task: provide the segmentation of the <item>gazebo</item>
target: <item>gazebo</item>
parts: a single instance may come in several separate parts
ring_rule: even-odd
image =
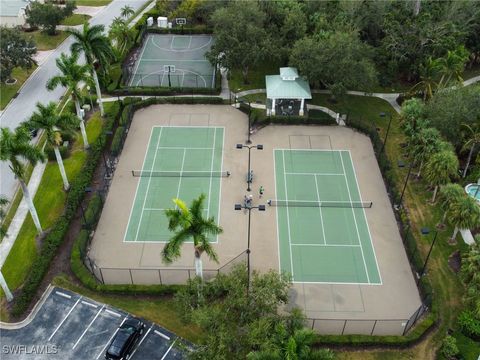
[[[266,75],[266,86],[267,104],[266,102],[267,115],[296,115],[303,116],[305,107],[305,99],[312,99],[309,83],[299,76],[296,68],[288,67],[282,67],[280,70],[280,75]]]

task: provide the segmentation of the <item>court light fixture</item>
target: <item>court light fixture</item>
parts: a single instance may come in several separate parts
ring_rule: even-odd
[[[263,146],[262,144],[252,145],[246,145],[238,143],[236,145],[236,149],[240,149],[247,148],[248,150],[248,170],[246,178],[247,178],[247,182],[248,186],[247,187],[247,191],[251,191],[251,184],[253,180],[253,172],[251,169],[251,149],[263,150]]]

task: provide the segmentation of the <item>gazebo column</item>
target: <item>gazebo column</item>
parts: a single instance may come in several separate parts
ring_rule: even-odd
[[[274,116],[275,116],[275,98],[272,98],[272,104],[271,115]]]
[[[306,99],[302,98],[301,101],[299,113],[299,116],[304,116],[304,100]]]

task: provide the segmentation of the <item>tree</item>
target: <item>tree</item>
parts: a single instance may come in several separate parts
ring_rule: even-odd
[[[123,18],[127,18],[131,16],[136,13],[135,12],[134,10],[131,6],[127,5],[124,5],[121,9],[121,15]]]
[[[70,187],[64,167],[62,158],[60,152],[59,147],[63,142],[62,133],[73,133],[75,128],[77,127],[80,121],[72,114],[67,112],[61,115],[57,114],[55,103],[52,102],[45,106],[40,103],[37,103],[37,110],[30,118],[29,122],[34,129],[44,130],[48,144],[53,147],[61,175],[63,180],[64,188],[67,191]]]
[[[451,239],[454,242],[459,229],[471,229],[476,227],[480,225],[480,207],[477,203],[476,200],[469,196],[466,195],[458,201],[453,204],[449,213],[448,220],[455,228]]]
[[[18,29],[8,28],[0,25],[0,81],[4,82],[4,81],[9,80],[13,70],[16,67],[21,67],[25,69],[30,69],[36,62],[33,57],[37,50],[35,44],[32,40],[25,38]]]
[[[88,73],[91,67],[87,64],[85,65],[81,65],[77,63],[79,57],[78,53],[74,53],[70,56],[63,53],[56,60],[57,68],[60,70],[61,74],[50,78],[47,83],[47,89],[51,91],[60,85],[71,91],[71,95],[75,105],[77,116],[79,118],[80,122],[79,122],[85,148],[87,149],[89,146],[88,140],[83,118],[81,112],[81,108],[80,104],[81,94],[79,87],[79,83],[83,81],[86,82],[88,79]]]
[[[29,25],[33,27],[40,27],[49,35],[56,35],[56,27],[67,17],[73,14],[73,10],[77,8],[74,1],[68,1],[64,7],[60,7],[50,3],[31,2],[26,11],[26,20]]]
[[[105,67],[109,62],[115,58],[109,39],[103,34],[104,30],[104,25],[97,25],[91,26],[86,22],[83,26],[82,30],[72,29],[65,31],[74,37],[74,42],[71,46],[71,51],[77,53],[83,52],[87,60],[87,64],[91,65],[91,70],[95,83],[97,98],[102,118],[104,115],[104,110],[102,102],[100,85],[98,80],[98,76],[95,67],[97,65]]]
[[[459,82],[463,82],[462,75],[466,64],[469,58],[469,53],[462,44],[456,49],[452,51],[450,49],[444,57],[438,59],[439,66],[440,68],[441,78],[438,85],[439,87],[443,87],[447,86],[450,82],[452,78]]]
[[[401,109],[401,127],[404,133],[409,140],[409,144],[417,134],[420,130],[428,127],[429,121],[425,117],[425,106],[422,100],[416,98],[412,98],[403,102]]]
[[[441,186],[439,193],[440,206],[444,213],[441,223],[442,226],[445,222],[446,218],[449,213],[458,201],[459,201],[465,196],[465,192],[463,188],[459,184],[453,183],[449,183]]]
[[[438,86],[437,78],[440,70],[440,65],[438,60],[434,60],[430,57],[426,60],[425,64],[420,66],[420,77],[421,81],[416,84],[410,89],[410,93],[414,93],[418,92],[423,95],[423,100],[426,101],[432,98],[433,94],[437,90]]]
[[[0,160],[10,162],[9,166],[15,176],[19,181],[32,218],[39,234],[43,232],[40,222],[26,183],[26,164],[28,163],[35,167],[38,161],[45,161],[45,156],[41,150],[30,144],[30,134],[25,128],[19,127],[13,132],[7,128],[1,128],[0,141]]]
[[[250,69],[258,65],[269,56],[273,54],[270,43],[270,38],[264,28],[264,23],[265,15],[259,8],[257,2],[240,2],[236,1],[231,3],[226,7],[218,9],[212,14],[211,21],[214,28],[215,37],[215,41],[210,50],[206,55],[209,60],[212,64],[218,63],[222,67],[231,70],[239,68],[242,72],[244,83],[248,83],[248,74]]]
[[[6,215],[5,207],[9,204],[9,200],[5,197],[0,195],[0,225],[1,223],[0,230],[0,237],[2,238],[6,236],[7,234],[7,230],[4,226],[3,221]]]
[[[435,202],[438,186],[446,184],[453,178],[457,176],[459,164],[458,159],[452,149],[444,149],[430,156],[426,163],[424,175],[425,179],[434,187],[434,194],[433,192],[432,202]]]
[[[466,304],[471,308],[476,317],[480,320],[480,244],[480,235],[477,235],[475,239],[475,243],[471,245],[468,251],[463,254],[461,271],[462,279],[467,289],[465,295]]]
[[[193,240],[196,275],[203,279],[203,269],[201,255],[205,252],[211,260],[218,262],[218,257],[208,238],[209,235],[217,235],[222,233],[223,229],[216,224],[214,217],[206,218],[203,217],[203,212],[205,195],[201,194],[198,198],[193,200],[189,208],[181,199],[172,199],[177,208],[165,210],[165,213],[169,221],[168,227],[170,231],[175,232],[173,236],[165,246],[162,252],[162,258],[165,263],[169,264],[181,256],[181,247],[184,242],[189,240]]]
[[[117,57],[121,57],[130,49],[134,42],[135,38],[135,34],[134,32],[123,19],[115,18],[110,27],[109,33],[109,37],[113,40],[114,45],[117,55]]]
[[[372,60],[373,54],[372,49],[367,45],[361,42],[357,34],[352,32],[348,33],[344,32],[335,32],[324,36],[308,37],[300,40],[296,42],[292,50],[290,58],[290,64],[298,68],[299,72],[308,78],[311,83],[318,83],[326,87],[331,90],[334,96],[342,96],[348,89],[369,90],[377,83],[377,75],[374,64]]]
[[[417,132],[413,132],[410,141],[409,151],[410,155],[419,167],[418,169],[417,178],[421,176],[421,172],[424,164],[426,160],[430,158],[431,155],[439,151],[444,143],[441,139],[439,131],[434,128],[424,127],[426,128],[420,128]]]
[[[480,127],[479,125],[473,126],[469,126],[471,125],[463,124],[466,129],[468,134],[467,136],[467,140],[463,146],[463,150],[471,149],[469,151],[469,152],[466,165],[463,172],[462,177],[465,178],[469,168],[471,161],[476,145],[480,144]],[[479,117],[479,121],[480,123],[480,119]]]

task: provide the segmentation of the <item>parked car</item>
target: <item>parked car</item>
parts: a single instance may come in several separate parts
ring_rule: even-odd
[[[134,318],[129,318],[121,325],[106,351],[105,355],[105,359],[114,360],[123,360],[129,359],[134,349],[144,332],[145,324],[140,319]]]

